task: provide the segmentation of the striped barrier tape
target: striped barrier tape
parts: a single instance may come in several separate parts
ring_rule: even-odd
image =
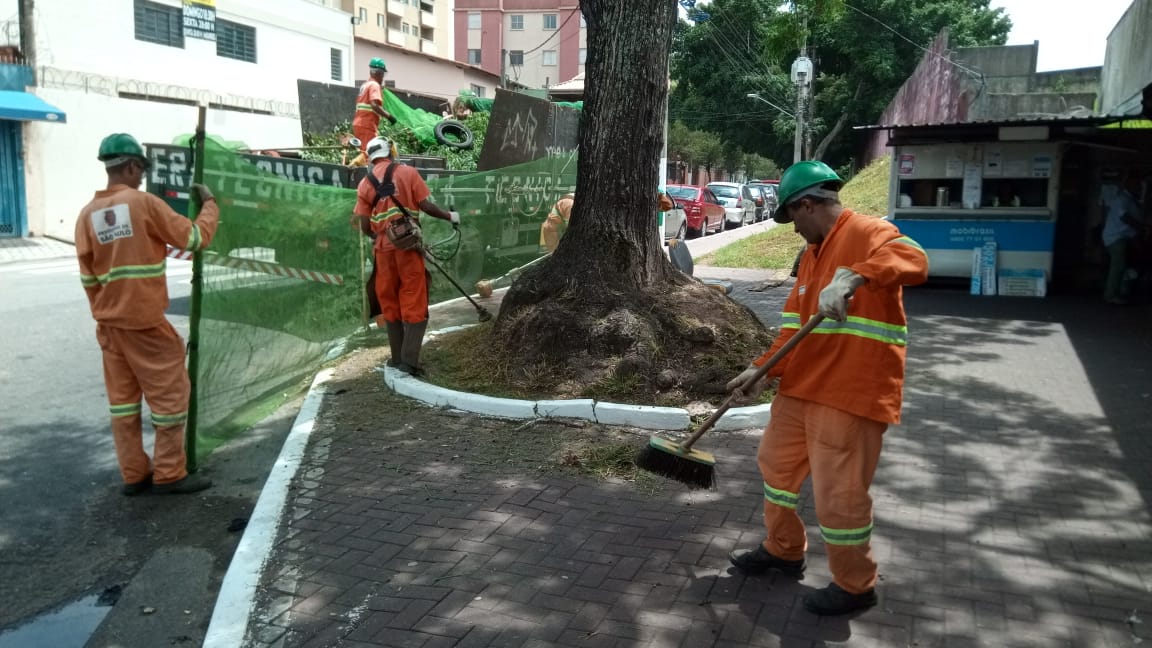
[[[233,257],[207,252],[203,256],[204,262],[215,265],[285,277],[300,279],[313,282],[335,285],[344,285],[344,279],[341,275],[288,267],[275,263]],[[169,247],[167,257],[185,260],[191,260],[193,256],[192,252]]]

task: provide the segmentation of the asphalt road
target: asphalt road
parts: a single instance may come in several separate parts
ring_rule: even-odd
[[[202,470],[217,483],[213,489],[193,496],[149,496],[127,499],[118,493],[120,479],[110,431],[100,352],[74,258],[0,263],[0,439],[0,628],[0,646],[7,647],[17,635],[21,646],[80,647],[95,628],[65,636],[52,634],[50,611],[118,587],[128,601],[148,592],[147,605],[159,611],[145,618],[137,610],[109,613],[91,645],[167,645],[190,638],[198,645],[212,608],[218,583],[240,536],[227,530],[231,520],[248,516],[300,403],[295,399],[242,439],[216,450]],[[170,322],[187,337],[191,268],[188,262],[169,260]],[[178,584],[165,581],[174,573],[208,575]],[[151,427],[145,422],[145,449],[152,451]],[[175,610],[178,622],[163,613]]]

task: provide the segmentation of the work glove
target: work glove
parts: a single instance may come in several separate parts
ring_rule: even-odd
[[[833,278],[821,292],[819,296],[819,313],[827,318],[843,322],[847,317],[848,301],[852,296],[857,288],[867,281],[862,276],[845,267],[839,267],[835,272]]]
[[[192,184],[191,189],[197,192],[201,204],[205,203],[215,198],[210,189],[202,184]]]
[[[455,211],[450,211],[450,220],[453,225],[460,225],[460,216],[459,212]]]
[[[747,402],[759,399],[769,382],[763,377],[751,385],[745,387],[746,383],[752,378],[759,368],[751,364],[750,366],[733,379],[726,384],[726,391],[737,397],[737,401]]]

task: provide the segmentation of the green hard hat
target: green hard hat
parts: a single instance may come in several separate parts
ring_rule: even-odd
[[[371,59],[369,66],[370,69],[379,69],[383,71],[387,72],[387,68],[383,59],[379,57],[376,57]]]
[[[788,223],[792,220],[787,216],[787,205],[805,196],[830,197],[843,186],[844,182],[832,168],[820,161],[800,161],[790,166],[783,174],[778,188],[779,202],[772,219],[779,223]],[[829,184],[833,186],[822,187]]]
[[[143,148],[134,137],[126,133],[114,133],[104,138],[99,146],[98,159],[105,162],[106,167],[114,167],[123,164],[130,158],[136,158],[144,164],[146,169],[149,165]]]

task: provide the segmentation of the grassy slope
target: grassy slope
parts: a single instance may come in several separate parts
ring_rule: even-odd
[[[877,216],[883,216],[888,213],[889,200],[890,158],[886,156],[875,161],[861,171],[847,183],[840,193],[841,202],[846,206],[859,213]]]

